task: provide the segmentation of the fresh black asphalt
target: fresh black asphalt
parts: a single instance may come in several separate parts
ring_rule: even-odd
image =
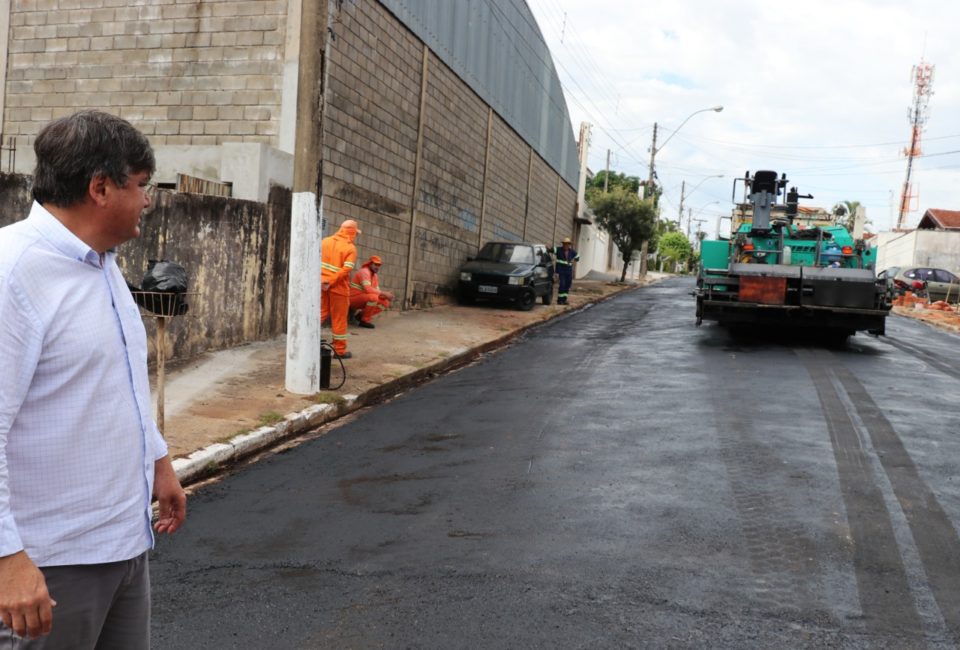
[[[160,539],[153,555],[153,644],[157,648],[951,648],[960,640],[960,468],[958,338],[897,316],[890,319],[886,339],[858,335],[841,347],[821,345],[815,336],[732,334],[714,325],[694,326],[690,279],[675,279],[639,289],[531,331],[508,348],[372,409],[319,437],[236,471],[191,496],[188,523],[175,537]]]

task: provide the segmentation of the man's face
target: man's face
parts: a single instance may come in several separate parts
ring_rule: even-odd
[[[378,273],[381,267],[381,265],[380,264],[372,263],[370,266],[372,272],[374,273]]]
[[[140,235],[140,214],[151,204],[150,191],[150,174],[145,171],[129,174],[125,186],[117,186],[109,177],[106,181],[109,191],[109,199],[107,203],[107,208],[102,225],[104,234],[111,243],[111,248]]]

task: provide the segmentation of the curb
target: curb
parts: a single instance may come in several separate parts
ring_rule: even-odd
[[[217,474],[226,466],[365,407],[380,403],[406,390],[471,363],[481,356],[506,346],[519,336],[554,321],[571,316],[615,297],[648,285],[634,285],[587,302],[574,309],[566,310],[549,318],[527,324],[492,340],[464,350],[430,365],[372,388],[359,395],[345,395],[335,404],[314,405],[298,412],[287,414],[282,422],[237,435],[223,443],[215,443],[172,462],[176,475],[184,487]]]

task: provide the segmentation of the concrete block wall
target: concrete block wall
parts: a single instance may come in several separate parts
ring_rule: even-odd
[[[486,206],[482,240],[497,240],[520,241],[523,237],[526,207],[529,160],[529,146],[499,117],[494,117],[490,140],[490,153],[487,171],[487,189]]]
[[[492,113],[488,151],[488,107],[475,93],[378,2],[344,3],[335,13],[335,39],[330,44],[329,84],[325,116],[324,209],[329,234],[348,217],[359,220],[362,232],[357,244],[361,260],[374,253],[385,259],[380,283],[406,299],[407,304],[426,305],[449,298],[456,284],[458,267],[488,239],[522,240],[524,236],[550,245],[556,232],[572,233],[576,193],[559,178],[531,149],[500,117]],[[423,78],[425,56],[427,76]]]
[[[486,240],[525,238],[550,243],[572,231],[575,194],[502,119],[378,1],[330,3],[335,37],[330,43],[324,127],[324,209],[328,235],[347,217],[359,220],[363,233],[358,241],[361,260],[374,253],[385,259],[381,282],[412,304],[430,304],[435,298],[447,296],[456,283],[456,268]],[[257,161],[271,160],[278,144],[285,64],[292,56],[287,25],[297,23],[291,0],[126,0],[11,0],[5,110],[0,130],[28,150],[34,136],[47,121],[83,107],[100,107],[125,117],[147,134],[159,155],[158,180],[183,172],[214,180],[231,180],[242,190],[284,181],[278,172],[264,182],[263,165],[246,165],[261,177],[259,184],[230,169],[241,160],[229,147],[259,147]],[[268,187],[259,187],[256,195],[262,200]],[[30,157],[18,156],[18,167]]]
[[[26,145],[46,122],[81,108],[100,108],[123,116],[149,136],[153,145],[214,145],[226,142],[250,142],[275,144],[280,110],[284,38],[288,0],[219,0],[200,2],[160,0],[11,0],[8,66],[4,118],[0,129],[5,137],[15,136],[18,145]]]
[[[557,220],[557,174],[534,152],[531,169],[530,196],[526,224],[525,240],[545,244],[549,247],[554,245],[553,234]]]
[[[429,58],[420,164],[421,168],[417,197],[417,210],[413,255],[413,292],[417,297],[437,294],[455,278],[462,260],[478,251],[480,222],[482,209],[488,108],[451,70],[431,54]]]
[[[380,285],[402,296],[405,283],[409,245],[418,131],[423,48],[421,43],[405,29],[399,29],[391,16],[375,2],[345,3],[337,16],[335,41],[329,44],[330,61],[326,108],[324,118],[324,212],[327,222],[326,234],[332,234],[345,219],[359,220],[362,232],[357,241],[360,260],[377,253],[384,261]]]

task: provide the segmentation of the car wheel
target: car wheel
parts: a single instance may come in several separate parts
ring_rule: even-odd
[[[548,287],[547,292],[543,295],[541,299],[543,305],[551,305],[553,301],[553,287],[552,282]]]
[[[529,311],[534,307],[536,299],[535,293],[532,288],[528,288],[520,294],[520,295],[517,299],[517,308],[523,311]]]

